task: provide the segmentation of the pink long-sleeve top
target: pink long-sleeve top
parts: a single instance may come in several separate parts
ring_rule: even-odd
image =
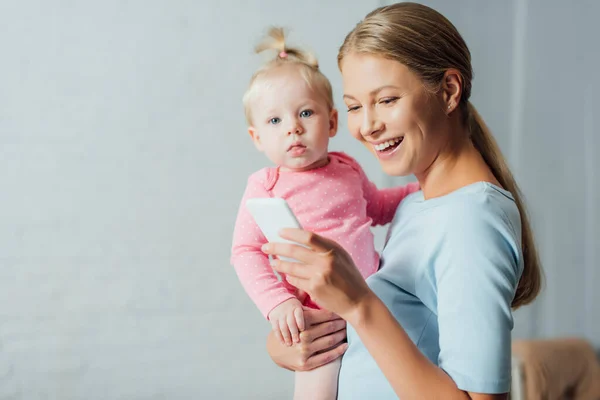
[[[250,176],[239,209],[234,229],[231,262],[244,289],[266,319],[271,310],[286,300],[296,297],[296,289],[286,281],[285,277],[280,281],[270,266],[268,257],[260,250],[267,240],[244,205],[249,198],[281,197],[286,200],[304,229],[338,242],[350,254],[365,279],[378,270],[379,256],[374,247],[374,238],[370,228],[373,225],[384,225],[391,221],[401,200],[411,193],[419,190],[419,185],[415,183],[400,187],[379,189],[369,180],[360,166],[353,158],[344,153],[330,152],[328,165],[303,172],[285,171],[278,168],[264,168]],[[309,299],[305,299],[304,305],[319,307]]]

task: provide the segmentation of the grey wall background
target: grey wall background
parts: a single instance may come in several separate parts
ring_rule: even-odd
[[[341,84],[334,57],[345,35],[365,14],[385,1],[285,1],[257,0],[228,4],[218,1],[17,1],[0,0],[0,188],[0,399],[275,399],[291,397],[292,375],[272,365],[263,347],[268,327],[242,291],[228,260],[232,224],[247,175],[267,163],[247,139],[240,99],[254,67],[261,62],[250,51],[270,23],[289,26],[291,41],[314,49],[333,84],[337,103],[341,106]],[[599,238],[598,121],[600,81],[595,69],[600,62],[594,16],[600,12],[600,4],[594,1],[522,0],[504,1],[426,1],[444,13],[457,25],[471,47],[476,74],[473,101],[496,134],[528,199],[547,276],[546,290],[535,304],[517,312],[516,337],[586,336],[600,347]],[[343,111],[340,132],[332,145],[357,157],[371,178],[382,186],[404,181],[381,175],[375,160],[346,134]],[[384,230],[376,230],[379,244]]]

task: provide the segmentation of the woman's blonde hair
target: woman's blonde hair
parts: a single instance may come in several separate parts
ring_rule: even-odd
[[[473,75],[470,52],[464,40],[451,22],[435,10],[417,3],[404,2],[378,8],[370,13],[347,35],[338,55],[338,63],[340,67],[345,56],[352,53],[372,54],[400,62],[418,76],[429,91],[436,93],[440,90],[443,78],[447,70],[452,68],[459,71],[463,80],[459,109],[470,132],[471,140],[503,188],[512,193],[521,216],[522,228],[522,246],[524,269],[512,303],[514,309],[533,301],[540,291],[542,283],[542,273],[530,223],[526,211],[520,190],[493,136],[480,116],[469,100]]]
[[[293,65],[298,68],[299,73],[311,89],[325,100],[330,110],[334,108],[334,104],[331,84],[327,78],[320,71],[318,62],[315,56],[309,52],[300,49],[287,46],[284,30],[280,27],[272,27],[269,31],[267,35],[255,48],[255,53],[261,53],[268,50],[273,50],[277,53],[274,58],[265,64],[254,73],[252,77],[248,88],[243,97],[243,102],[246,118],[248,125],[252,125],[251,110],[251,105],[256,95],[260,90],[260,86],[265,82],[271,72],[280,67]]]

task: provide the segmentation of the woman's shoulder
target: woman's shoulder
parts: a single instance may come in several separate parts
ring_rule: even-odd
[[[430,232],[438,252],[437,257],[447,261],[451,259],[462,265],[466,265],[472,260],[480,256],[481,260],[486,259],[505,260],[506,267],[518,274],[520,262],[522,258],[521,249],[521,223],[518,209],[513,197],[509,192],[490,183],[482,182],[466,187],[464,191],[431,209],[434,216],[433,220],[438,221],[432,227],[435,232]],[[484,264],[483,260],[476,264]]]
[[[463,192],[443,203],[438,211],[443,214],[447,229],[463,231],[470,228],[476,233],[481,233],[498,230],[504,231],[511,236],[520,235],[521,228],[520,215],[517,205],[511,193],[493,184],[486,182],[479,182],[475,184],[465,187]]]
[[[444,249],[451,251],[458,246],[472,246],[493,247],[503,243],[509,247],[511,253],[518,253],[521,246],[521,224],[519,211],[511,194],[501,188],[486,182],[478,182],[441,197],[424,200],[421,192],[413,194],[401,203],[388,233],[388,239],[394,237],[400,240],[418,240],[422,245],[429,249],[431,254]]]
[[[425,200],[421,192],[414,193],[403,201],[398,210],[398,214],[406,214],[405,217],[417,217],[417,219],[436,220],[438,229],[444,226],[451,228],[458,228],[473,224],[479,224],[499,222],[509,223],[516,229],[520,230],[520,215],[514,199],[510,192],[488,182],[478,182],[459,189],[447,195],[431,199]]]
[[[455,273],[470,276],[477,274],[485,280],[487,275],[500,279],[499,277],[510,277],[511,287],[516,285],[522,270],[522,247],[520,217],[514,198],[510,193],[490,183],[481,182],[464,188],[459,192],[436,204],[431,203],[424,210],[417,229],[425,242],[427,256],[420,272],[429,277],[440,276],[450,269]]]

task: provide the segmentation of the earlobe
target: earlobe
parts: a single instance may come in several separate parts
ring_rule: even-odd
[[[252,127],[248,127],[248,132],[256,148],[260,151],[262,151],[262,146],[259,134],[258,133],[255,128],[251,126]]]
[[[462,94],[462,86],[463,80],[461,75],[459,71],[455,69],[450,69],[445,73],[442,85],[444,103],[446,104],[447,112],[453,111],[460,102]]]
[[[331,110],[329,121],[329,138],[333,137],[337,134],[338,126],[338,112],[335,108]]]

